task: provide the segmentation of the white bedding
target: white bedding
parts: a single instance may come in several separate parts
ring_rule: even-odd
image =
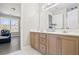
[[[9,36],[0,36],[0,39],[4,39],[9,38]]]

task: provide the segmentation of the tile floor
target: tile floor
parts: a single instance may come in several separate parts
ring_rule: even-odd
[[[9,55],[40,55],[42,54],[29,46],[28,46],[26,47],[22,50],[16,51],[12,53],[6,54]]]
[[[4,55],[15,51],[20,50],[20,37],[13,37],[12,36],[11,41],[10,43],[6,43],[0,44],[0,55]]]

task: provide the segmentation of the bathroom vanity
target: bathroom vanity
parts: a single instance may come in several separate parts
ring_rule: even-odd
[[[56,32],[43,32],[35,31],[31,31],[30,33],[31,43],[31,47],[35,49],[43,54],[48,55],[78,55],[79,53],[79,34],[75,33],[70,33]]]
[[[39,30],[41,31],[32,31],[30,32],[31,44],[32,47],[43,54],[52,55],[79,55],[79,5],[77,4],[58,4],[53,7],[50,6],[54,6],[53,5],[54,4],[49,5],[49,8],[47,4],[47,10],[45,7],[44,10],[39,11],[41,12],[40,15]],[[43,30],[47,30],[48,31],[43,31]]]

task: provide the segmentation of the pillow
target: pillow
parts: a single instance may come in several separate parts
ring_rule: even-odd
[[[9,30],[1,30],[1,36],[9,36],[10,32]]]

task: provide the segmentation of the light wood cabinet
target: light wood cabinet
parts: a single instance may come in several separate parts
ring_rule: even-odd
[[[43,33],[40,33],[40,52],[43,54],[47,54],[47,34]]]
[[[61,43],[62,45],[61,44],[62,48],[62,55],[78,55],[78,38],[65,36],[61,36],[60,39],[61,39]]]
[[[47,47],[48,51],[47,49],[47,54],[52,55],[61,55],[61,51],[62,47],[61,44],[61,40],[60,40],[58,35],[48,34],[47,37],[47,44],[48,46]]]
[[[79,53],[79,37],[74,36],[73,38],[73,36],[59,35],[53,34],[43,33],[35,32],[31,32],[31,46],[37,50],[38,51],[42,53],[42,54],[53,55],[78,55]]]
[[[40,51],[42,54],[46,54],[46,46],[42,44],[40,44]]]
[[[47,49],[47,54],[51,54],[56,55],[57,53],[57,41],[58,39],[56,35],[48,34],[47,37],[48,43],[47,41],[48,47],[47,45],[48,51]]]
[[[31,37],[30,35],[31,41],[31,46],[36,49],[39,50],[39,33],[37,32],[32,32],[30,33]]]

